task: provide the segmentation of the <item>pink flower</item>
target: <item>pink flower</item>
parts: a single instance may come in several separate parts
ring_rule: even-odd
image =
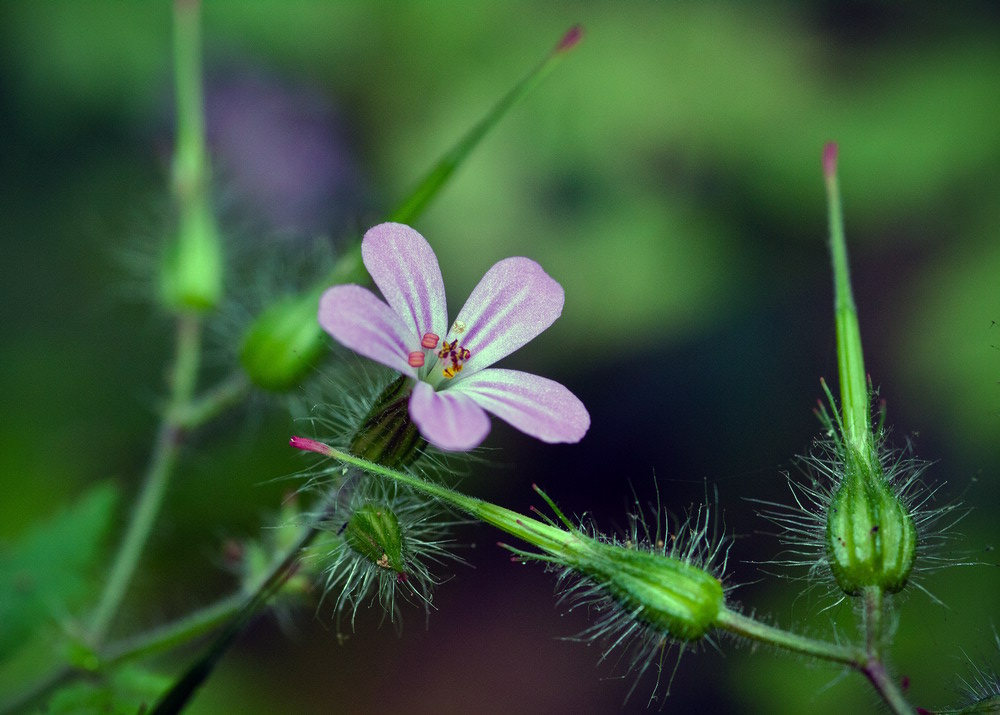
[[[483,277],[449,328],[444,286],[436,256],[427,241],[415,230],[403,224],[383,223],[370,229],[362,239],[362,260],[386,301],[359,285],[332,286],[320,297],[318,322],[337,342],[415,380],[409,403],[409,414],[425,440],[444,450],[469,450],[479,445],[490,431],[487,410],[520,430],[546,442],[578,442],[590,426],[590,416],[581,401],[560,383],[530,373],[489,367],[531,340],[553,323],[563,310],[564,289],[532,260],[518,256],[497,262]]]

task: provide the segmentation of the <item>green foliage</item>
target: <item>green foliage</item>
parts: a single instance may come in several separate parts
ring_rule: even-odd
[[[170,678],[144,668],[126,667],[115,671],[106,681],[95,682],[81,681],[60,689],[47,705],[44,712],[50,715],[131,715],[145,711],[159,694],[170,684]]]
[[[115,513],[117,494],[111,483],[94,486],[75,503],[62,509],[45,521],[37,524],[0,554],[0,659],[4,658],[36,630],[66,621],[75,615],[74,611],[97,592],[101,581],[93,579],[93,571],[104,551],[104,542]]]

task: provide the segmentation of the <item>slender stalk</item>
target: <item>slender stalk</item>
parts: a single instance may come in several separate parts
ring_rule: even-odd
[[[550,552],[554,552],[573,547],[578,540],[575,535],[568,531],[457,491],[381,465],[333,448],[321,443],[293,436],[291,446],[323,454],[344,463],[393,480],[447,503],[496,528]]]
[[[87,632],[89,644],[95,648],[100,646],[125,594],[160,509],[186,427],[193,419],[188,415],[200,367],[202,325],[196,313],[215,304],[221,289],[220,256],[208,191],[209,164],[206,151],[201,72],[200,3],[196,0],[174,0],[174,61],[177,110],[177,136],[172,169],[172,191],[181,216],[180,229],[173,250],[164,265],[164,296],[177,313],[176,357],[169,373],[170,396],[157,436],[147,473],[136,506]]]
[[[190,314],[181,314],[177,322],[177,343],[175,360],[170,372],[170,399],[158,432],[142,489],[137,500],[132,516],[91,620],[88,632],[88,640],[93,647],[98,647],[103,640],[130,583],[154,522],[159,512],[166,489],[176,463],[184,431],[176,416],[183,412],[193,393],[200,362],[202,329],[200,318]]]
[[[718,627],[740,636],[791,652],[845,665],[858,670],[863,670],[867,661],[865,653],[857,648],[816,640],[762,623],[748,616],[723,608],[716,622]]]
[[[867,456],[873,448],[869,415],[869,400],[858,318],[851,285],[841,202],[837,174],[837,144],[830,143],[824,148],[823,167],[828,202],[830,246],[835,288],[835,317],[839,373],[845,440],[848,448]]]
[[[177,124],[177,137],[172,169],[173,188],[176,194],[183,197],[200,190],[207,182],[208,166],[205,138],[201,57],[200,0],[174,0],[174,65]]]
[[[171,715],[182,711],[211,674],[218,663],[250,621],[281,588],[295,571],[298,560],[302,553],[322,531],[323,523],[328,520],[339,496],[334,488],[329,493],[317,515],[304,527],[298,538],[289,548],[284,557],[277,561],[254,592],[243,597],[234,615],[230,613],[227,625],[206,650],[188,669],[152,709],[149,715]]]
[[[556,46],[543,60],[503,97],[483,119],[470,129],[464,137],[445,155],[438,162],[403,203],[393,211],[387,220],[402,223],[409,223],[419,216],[456,169],[505,114],[527,96],[556,66],[569,50],[576,46],[582,37],[582,29],[575,25],[563,37]]]
[[[863,592],[862,621],[865,638],[866,662],[862,671],[895,715],[915,715],[916,711],[906,700],[901,690],[887,670],[883,658],[883,647],[885,640],[884,622],[885,594],[880,587],[868,587]]]
[[[185,429],[190,430],[203,425],[239,403],[251,391],[251,384],[243,372],[236,372],[211,389],[198,396],[185,405],[179,407],[177,415],[178,424]]]
[[[162,652],[169,649],[189,642],[217,628],[235,615],[247,600],[247,594],[240,592],[227,597],[202,609],[189,614],[174,622],[162,625],[147,632],[135,635],[109,645],[98,655],[102,667],[110,667],[128,661]]]

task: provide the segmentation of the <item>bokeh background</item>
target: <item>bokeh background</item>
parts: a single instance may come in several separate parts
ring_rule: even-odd
[[[565,286],[568,301],[561,321],[506,363],[560,379],[588,404],[594,425],[580,446],[542,446],[496,422],[485,458],[462,482],[464,490],[520,510],[537,501],[529,485],[542,484],[568,513],[591,515],[608,532],[623,526],[633,492],[679,513],[708,495],[734,539],[728,565],[734,600],[775,622],[821,635],[851,632],[852,612],[767,565],[783,548],[749,499],[789,501],[784,474],[819,431],[812,413],[822,377],[837,377],[820,152],[825,140],[838,140],[847,229],[868,369],[887,406],[897,445],[912,437],[941,505],[959,499],[975,507],[946,548],[949,556],[982,563],[923,576],[901,601],[894,663],[918,704],[931,708],[955,700],[956,674],[967,674],[966,656],[999,663],[991,629],[1000,615],[996,558],[1000,409],[1000,13],[994,3],[679,2],[291,3],[210,2],[203,10],[207,100],[220,215],[227,236],[232,300],[219,320],[210,366],[224,373],[240,322],[313,251],[339,250],[393,206],[444,151],[576,21],[587,28],[583,45],[485,141],[417,225],[437,250],[454,311],[492,262],[510,255],[531,255]],[[147,457],[169,349],[170,323],[149,299],[156,251],[169,226],[168,172],[172,126],[170,4],[21,1],[0,6],[0,257],[0,541],[10,542],[100,481],[116,485],[123,522]],[[654,679],[647,675],[622,707],[633,680],[614,659],[599,665],[600,647],[565,640],[586,628],[587,614],[555,606],[553,577],[538,567],[514,567],[488,528],[468,527],[457,533],[468,566],[445,566],[428,629],[419,608],[408,608],[401,637],[363,608],[353,637],[339,645],[328,608],[257,621],[189,710],[193,713],[386,712],[581,713],[644,712]],[[196,437],[188,450],[120,624],[122,633],[157,623],[227,592],[234,583],[221,567],[224,540],[257,535],[304,461],[285,442],[301,426],[275,399],[262,399]],[[666,712],[814,713],[874,712],[878,706],[860,677],[723,641],[682,658]],[[176,672],[192,653],[155,661],[163,673]]]

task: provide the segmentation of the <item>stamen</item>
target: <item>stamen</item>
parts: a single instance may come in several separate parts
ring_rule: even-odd
[[[426,349],[435,349],[437,346],[439,340],[439,336],[433,333],[428,332],[423,335],[421,342],[421,346]]]
[[[471,356],[471,352],[458,344],[458,339],[449,342],[444,342],[441,349],[437,353],[438,357],[443,360],[450,360],[450,364],[442,369],[444,377],[450,379],[463,369],[463,363],[467,361]]]
[[[418,368],[423,366],[425,361],[425,357],[423,351],[413,351],[408,354],[408,363],[411,367]]]

